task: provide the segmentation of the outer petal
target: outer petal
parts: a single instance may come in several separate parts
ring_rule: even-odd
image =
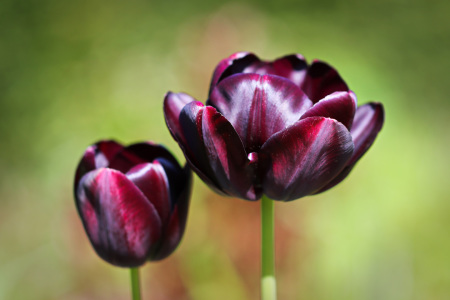
[[[354,120],[353,125],[351,129],[351,133],[355,147],[355,151],[349,164],[355,163],[369,148],[373,143],[375,139],[382,127],[384,122],[384,109],[381,103],[369,103],[359,107],[356,111]]]
[[[225,192],[221,190],[214,173],[211,168],[208,162],[203,140],[202,125],[203,104],[199,102],[192,102],[185,106],[180,114],[179,121],[185,137],[185,143],[178,142],[182,149],[188,163],[201,179],[217,192],[224,194]]]
[[[116,142],[112,140],[103,140],[105,141],[100,141],[95,144],[88,147],[85,152],[76,170],[74,186],[77,187],[80,179],[87,173],[95,169],[103,167],[108,167],[111,160],[117,153],[123,149],[123,146]]]
[[[301,86],[302,89],[308,96],[312,101],[316,102],[328,95],[334,92],[339,91],[348,91],[348,87],[340,76],[337,71],[327,64],[323,62],[317,60],[312,63],[308,69],[305,79]]]
[[[166,122],[170,132],[175,140],[178,141],[185,142],[183,134],[179,122],[179,118],[181,111],[185,105],[197,100],[187,94],[183,93],[176,93],[168,92],[165,97],[164,102],[164,114]]]
[[[159,248],[152,257],[152,260],[159,260],[165,258],[173,252],[178,245],[183,235],[185,228],[188,211],[190,197],[192,186],[192,174],[189,168],[186,166],[182,172],[177,175],[182,182],[176,182],[170,179],[170,185],[177,187],[177,193],[170,193],[175,196],[174,202],[175,204],[170,218],[165,226],[163,237]]]
[[[356,98],[352,92],[335,92],[332,94],[327,96],[323,99],[318,102],[300,118],[303,119],[310,117],[320,116],[334,119],[340,122],[346,126],[349,131],[351,127],[353,122],[356,108]]]
[[[85,229],[92,244],[98,255],[108,262],[118,266],[127,267],[135,267],[144,263],[148,255],[157,244],[161,234],[161,222],[155,208],[146,198],[138,188],[121,173],[110,169],[101,168],[85,175],[80,181],[76,194],[76,204]]]
[[[233,126],[243,142],[248,153],[258,151],[264,142],[275,133],[287,127],[297,121],[304,112],[312,106],[312,103],[300,89],[292,82],[284,78],[270,75],[246,74],[237,74],[222,80],[215,88],[212,93],[208,103],[217,108],[230,122]]]
[[[255,191],[253,187],[254,176],[253,169],[249,167],[249,160],[243,146],[241,140],[230,122],[212,107],[204,107],[202,127],[204,143],[209,163],[219,182],[221,188],[231,195],[250,200],[258,200],[260,195],[255,195]]]
[[[255,200],[256,195],[252,191],[252,174],[247,169],[249,162],[241,141],[231,124],[219,113],[212,107],[206,107],[198,102],[187,104],[180,116],[180,123],[182,126],[187,143],[185,154],[199,176],[203,179],[202,176],[206,177],[214,186],[225,194],[247,199]]]
[[[146,163],[135,166],[126,173],[127,178],[137,186],[140,190],[153,205],[157,211],[162,223],[165,224],[170,216],[171,209],[171,205],[168,179],[162,166],[156,159],[153,163]]]
[[[323,192],[333,187],[346,178],[357,162],[371,146],[382,127],[384,122],[384,110],[382,104],[378,103],[368,103],[357,108],[351,133],[355,148],[353,155],[341,173],[337,176],[328,184],[316,193]]]
[[[353,143],[349,131],[340,123],[335,120],[321,117],[313,117],[299,121],[290,127],[274,135],[263,145],[260,155],[261,170],[263,177],[263,192],[273,199],[287,201],[296,199],[313,193],[329,182],[343,169],[353,152]]]

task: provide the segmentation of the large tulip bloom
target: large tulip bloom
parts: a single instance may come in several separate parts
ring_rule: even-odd
[[[159,260],[169,255],[177,247],[184,231],[188,209],[191,186],[191,172],[187,167],[181,168],[174,157],[162,146],[149,143],[139,143],[125,147],[113,141],[101,141],[87,148],[78,166],[75,177],[75,195],[76,205],[83,224],[90,241],[98,255],[106,261],[117,266],[128,267],[136,267],[144,264],[146,260]]]
[[[220,62],[214,72],[206,106],[184,93],[168,93],[165,98],[164,109],[166,123],[171,133],[182,149],[189,164],[199,177],[215,190],[223,194],[256,201],[264,194],[273,199],[287,201],[327,190],[345,178],[356,163],[371,145],[383,125],[384,113],[381,103],[370,103],[357,107],[356,97],[336,71],[324,62],[316,61],[309,65],[301,55],[289,55],[270,62],[262,61],[252,53],[236,53]]]

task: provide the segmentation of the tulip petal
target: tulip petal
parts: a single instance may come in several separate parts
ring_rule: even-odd
[[[348,91],[348,87],[336,70],[327,64],[323,62],[317,60],[312,63],[308,69],[307,73],[303,82],[301,86],[302,89],[308,96],[312,101],[316,102],[328,95],[338,91]]]
[[[184,154],[187,162],[195,173],[209,186],[215,191],[220,194],[226,195],[225,191],[222,191],[206,158],[206,153],[203,142],[202,131],[202,117],[204,105],[200,102],[195,101],[188,104],[181,111],[179,119],[185,141],[184,143],[179,141],[177,141]]]
[[[304,112],[312,106],[312,103],[306,96],[297,86],[287,79],[281,77],[270,75],[246,74],[236,74],[221,81],[215,88],[212,93],[208,103],[216,108],[232,124],[245,146],[247,153],[258,151],[262,145],[270,136],[296,122]]]
[[[77,168],[75,176],[75,182],[74,186],[77,187],[80,179],[87,173],[97,168],[108,167],[111,160],[117,153],[123,149],[123,146],[116,142],[112,140],[103,140],[105,141],[100,141],[95,144],[88,147],[85,152]]]
[[[197,100],[187,94],[183,93],[176,93],[168,92],[165,97],[164,102],[164,112],[165,120],[170,132],[174,139],[178,141],[185,142],[181,127],[180,128],[179,118],[182,108],[187,104]]]
[[[367,151],[373,143],[375,139],[382,127],[384,122],[384,110],[382,104],[378,103],[368,103],[357,108],[351,133],[355,148],[351,158],[344,169],[329,183],[318,191],[316,194],[321,193],[333,187],[345,179],[349,174],[358,161]]]
[[[127,267],[135,267],[144,263],[148,255],[157,244],[161,236],[161,221],[155,208],[146,198],[138,188],[121,173],[112,169],[102,168],[86,174],[80,181],[76,195],[77,208],[88,236],[96,252],[106,261],[118,266]]]
[[[157,211],[161,220],[162,224],[165,224],[170,214],[171,208],[171,204],[169,190],[169,182],[164,169],[160,163],[156,160],[152,163],[145,163],[137,165],[129,170],[125,175],[132,182],[136,185],[139,189],[153,205]]]
[[[202,117],[204,105],[200,102],[191,102],[184,107],[181,112],[179,118],[181,127],[186,140],[186,144],[183,144],[185,152],[184,152],[190,163],[204,176],[214,182],[215,185],[218,186],[216,181],[214,179],[215,177],[207,161],[205,148],[204,148],[202,128]]]
[[[219,62],[213,74],[212,80],[210,86],[209,95],[215,86],[220,81],[225,78],[238,73],[243,73],[245,69],[255,63],[260,62],[259,58],[255,55],[251,53],[247,52],[237,52]]]
[[[169,92],[165,97],[164,108],[165,120],[171,134],[178,143],[184,154],[187,162],[198,176],[206,183],[217,192],[221,194],[223,193],[212,179],[208,178],[209,174],[205,174],[205,168],[202,169],[201,162],[197,162],[193,152],[185,138],[183,126],[180,121],[181,110],[188,104],[192,102],[196,103],[194,107],[198,105],[203,106],[200,102],[195,101],[195,99],[186,94],[181,93],[177,94]],[[183,125],[192,128],[194,136],[196,135],[196,128],[194,123],[193,126],[189,126],[193,123],[186,119],[188,125]],[[201,151],[201,146],[195,146],[197,151]],[[192,145],[192,137],[191,139],[191,147]]]
[[[176,165],[178,163],[174,157],[167,151],[165,147],[155,144],[148,142],[144,142],[142,143],[137,143],[123,148],[122,151],[118,152],[109,164],[109,168],[117,170],[123,173],[127,173],[131,168],[139,164],[144,163],[152,162],[158,158],[163,158],[167,159]]]
[[[184,232],[185,228],[189,205],[191,189],[192,187],[192,175],[189,168],[185,167],[183,171],[178,176],[184,181],[180,184],[174,183],[169,179],[170,182],[178,188],[174,201],[175,205],[172,214],[168,223],[164,230],[161,243],[159,248],[152,257],[152,260],[160,260],[171,254],[179,244]]]
[[[204,107],[202,127],[205,148],[210,165],[222,189],[231,195],[250,200],[257,200],[259,195],[255,195],[255,191],[253,188],[253,180],[254,176],[253,169],[249,167],[249,161],[240,138],[233,127],[227,119],[210,106]]]
[[[353,164],[363,156],[373,143],[375,139],[382,127],[384,122],[384,109],[381,103],[368,103],[357,108],[351,131],[350,130],[355,146],[355,151],[349,164]]]
[[[183,129],[183,133],[186,139],[185,154],[188,161],[193,169],[202,179],[206,179],[207,184],[224,194],[254,200],[255,195],[252,192],[249,176],[245,169],[248,159],[239,137],[230,123],[219,113],[212,107],[206,107],[199,102],[193,102],[185,106],[182,111],[180,117],[180,123]],[[242,181],[234,184],[230,181]]]
[[[356,98],[352,92],[335,92],[332,94],[327,96],[318,102],[303,115],[302,114],[301,120],[310,117],[320,116],[328,118],[332,118],[340,122],[346,126],[349,131],[351,128],[355,113],[356,107]]]
[[[299,86],[304,80],[308,66],[303,56],[298,54],[291,54],[278,59],[272,62],[267,62],[261,61],[250,66],[245,69],[243,73],[256,73],[262,75],[274,75],[282,77],[288,79],[296,85]]]
[[[299,54],[295,54],[289,55],[279,58],[272,62],[270,61],[261,61],[255,54],[244,52],[238,52],[220,62],[214,71],[209,94],[211,94],[214,88],[219,82],[227,77],[240,73],[253,73],[261,75],[275,75],[289,79],[290,81],[299,86],[303,82],[307,67],[307,64],[303,56]]]
[[[290,127],[274,135],[263,146],[259,155],[261,171],[263,177],[262,186],[266,195],[275,200],[290,201],[314,193],[331,180],[343,169],[353,153],[353,143],[349,131],[338,121],[332,119],[320,117],[312,117],[297,122]]]
[[[175,164],[167,159],[162,158],[158,158],[157,161],[163,168],[169,183],[170,199],[170,206],[172,210],[178,202],[181,194],[183,194],[183,192],[190,183],[192,175],[189,167],[187,166],[181,168],[179,164]]]

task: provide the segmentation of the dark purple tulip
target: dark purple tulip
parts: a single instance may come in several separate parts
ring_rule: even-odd
[[[172,135],[181,147],[189,164],[202,180],[219,193],[249,200],[257,200],[264,194],[273,199],[287,201],[322,192],[342,181],[349,173],[355,164],[373,143],[384,122],[384,111],[381,103],[371,103],[358,107],[355,94],[350,90],[335,69],[320,60],[308,65],[301,55],[289,55],[270,62],[262,61],[252,53],[237,53],[221,61],[214,72],[206,106],[184,93],[168,93],[165,98],[164,109],[166,123]]]
[[[101,141],[87,148],[78,166],[75,176],[75,195],[76,205],[83,224],[90,241],[98,255],[106,261],[117,266],[128,267],[136,267],[144,264],[146,260],[160,260],[172,253],[179,243],[184,231],[187,216],[191,186],[191,173],[188,167],[181,168],[175,158],[162,146],[150,143],[139,143],[125,147],[113,141]]]

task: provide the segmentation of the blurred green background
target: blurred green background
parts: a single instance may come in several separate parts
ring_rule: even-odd
[[[184,164],[183,156],[165,126],[161,102],[167,90],[187,92],[203,101],[206,96],[212,71],[218,61],[236,51],[251,51],[266,59],[273,59],[289,53],[301,53],[310,61],[317,57],[333,65],[356,93],[360,103],[375,100],[385,104],[386,124],[373,147],[344,182],[326,193],[292,202],[276,204],[277,230],[277,268],[280,299],[351,300],[439,300],[450,299],[450,262],[449,135],[450,2],[444,1],[298,1],[290,0],[266,1],[147,1],[141,0],[113,1],[2,0],[0,9],[0,299],[129,299],[129,270],[111,267],[96,256],[85,235],[74,206],[72,183],[75,168],[85,148],[99,139],[114,138],[124,143],[151,140],[167,145]],[[141,269],[144,299],[243,300],[259,298],[259,204],[216,196],[196,177],[186,235],[173,256],[159,263],[148,263]]]

